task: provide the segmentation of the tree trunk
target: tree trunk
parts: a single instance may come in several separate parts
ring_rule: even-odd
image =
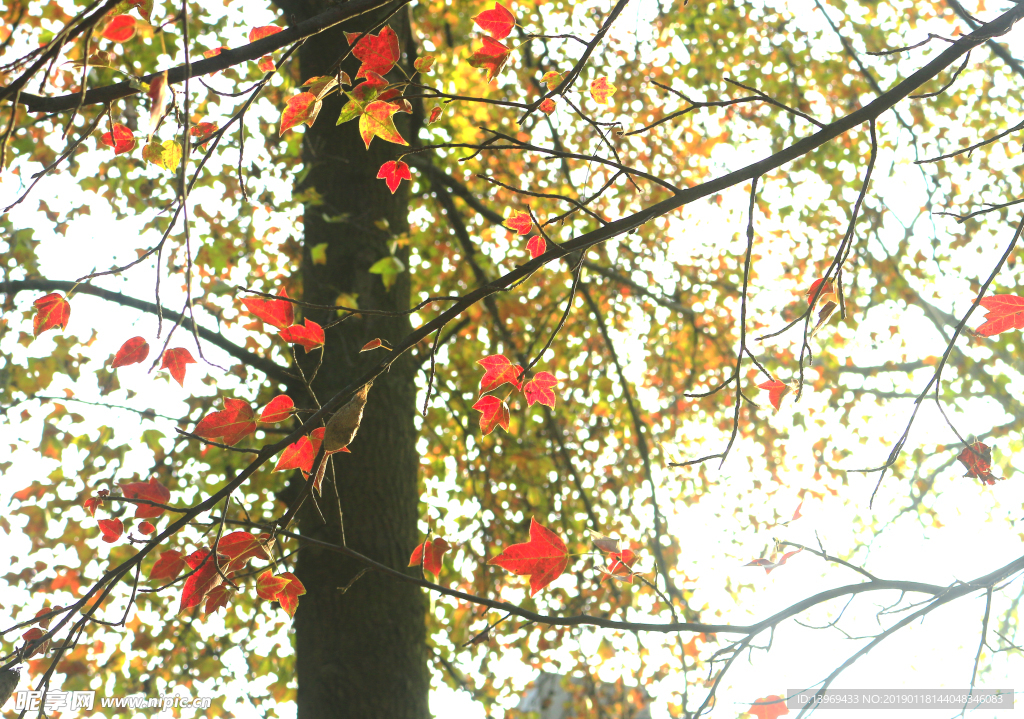
[[[295,619],[299,718],[308,719],[343,717],[394,719],[425,719],[429,716],[425,632],[425,601],[420,589],[369,572],[357,578],[362,566],[337,554],[306,546],[300,552],[296,572],[306,588]],[[314,188],[323,204],[306,204],[302,299],[311,303],[334,304],[340,293],[357,295],[360,308],[407,310],[410,304],[409,273],[403,272],[387,290],[380,275],[367,272],[374,263],[390,254],[387,241],[407,230],[408,182],[394,196],[376,175],[381,164],[396,157],[401,148],[375,137],[368,152],[353,121],[336,127],[342,100],[335,94],[325,101],[315,126],[305,130],[303,153],[309,172],[297,191]],[[359,432],[348,453],[334,455],[319,498],[306,502],[299,519],[302,534],[351,547],[391,567],[403,568],[418,539],[418,458],[416,450],[414,365],[405,356],[372,386]],[[312,387],[321,402],[342,389],[380,358],[376,354],[359,355],[360,347],[374,337],[396,342],[410,331],[409,317],[355,316],[328,330],[323,361]],[[299,51],[302,79],[323,75],[349,50],[342,31],[365,31],[386,16],[373,16],[310,38]],[[404,10],[389,21],[408,52],[408,18]],[[319,11],[326,3],[309,1],[289,9],[292,21]],[[311,310],[305,314],[324,325],[338,317],[337,313]],[[310,249],[326,243],[326,264],[313,264]],[[407,140],[411,132],[409,115],[397,115],[396,123]],[[308,378],[320,351],[299,358]],[[350,57],[342,67],[354,79],[359,63]],[[406,265],[407,249],[395,253]]]

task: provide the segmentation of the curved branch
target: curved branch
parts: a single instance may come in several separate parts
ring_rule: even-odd
[[[34,290],[47,292],[59,290],[66,293],[72,289],[77,293],[86,294],[155,315],[159,312],[176,322],[180,320],[185,328],[191,331],[194,325],[192,319],[166,308],[159,308],[153,303],[90,285],[71,282],[42,279],[0,282],[0,293],[15,294],[22,291]],[[201,326],[195,326],[199,336],[249,366],[262,372],[275,381],[291,386],[297,381],[285,368],[269,359],[261,357],[226,339],[222,335]]]
[[[393,3],[397,6],[406,5],[411,0],[354,0],[335,6],[331,9],[273,35],[235,49],[228,49],[213,57],[166,70],[168,84],[180,83],[191,77],[206,75],[251,60],[255,60],[276,50],[320,33],[345,21]],[[72,110],[80,106],[105,103],[140,93],[128,81],[89,90],[83,99],[80,92],[54,97],[44,97],[23,92],[18,95],[18,88],[13,85],[0,89],[0,102],[17,95],[17,102],[26,106],[32,112],[44,112],[51,113]],[[161,70],[141,77],[142,81],[147,83],[165,71]]]

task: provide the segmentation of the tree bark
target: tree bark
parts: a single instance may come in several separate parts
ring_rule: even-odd
[[[296,572],[306,589],[295,618],[299,718],[304,719],[356,718],[427,719],[429,678],[426,661],[425,599],[419,589],[368,573],[358,576],[361,566],[337,554],[306,546],[299,555]],[[406,311],[410,305],[409,273],[404,271],[387,290],[380,275],[367,272],[371,265],[390,254],[387,241],[408,230],[408,182],[393,195],[376,175],[381,164],[398,156],[402,148],[375,137],[368,151],[358,133],[357,121],[335,126],[342,103],[337,94],[325,101],[315,126],[304,131],[303,154],[309,173],[296,190],[315,189],[323,204],[306,204],[304,220],[303,300],[313,303],[334,304],[340,293],[357,294],[360,308]],[[416,450],[414,365],[406,357],[395,364],[370,390],[361,427],[348,453],[333,455],[321,496],[305,504],[298,520],[303,534],[348,546],[389,566],[402,568],[418,540],[418,456]],[[328,330],[322,365],[312,387],[321,401],[341,390],[376,361],[372,354],[360,355],[358,350],[372,338],[397,341],[411,330],[408,317],[354,316]],[[299,54],[302,79],[328,74],[333,64],[349,50],[343,33],[369,30],[387,14],[363,18],[308,39]],[[300,2],[285,8],[291,22],[323,10],[326,2]],[[401,38],[403,54],[409,51],[408,16],[404,10],[389,21]],[[338,313],[310,310],[305,315],[324,325],[338,317]],[[409,115],[396,115],[396,124],[408,140],[412,131]],[[326,244],[326,264],[312,263],[311,248]],[[308,376],[320,350],[298,359]],[[359,62],[351,56],[341,67],[354,79]],[[407,266],[407,249],[395,254]]]

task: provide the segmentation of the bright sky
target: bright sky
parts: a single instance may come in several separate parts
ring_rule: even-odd
[[[865,546],[851,559],[880,577],[945,584],[982,575],[1020,556],[1023,535],[1017,524],[1024,488],[1012,480],[988,488],[961,477],[960,465],[943,470],[927,500],[942,521],[926,527],[915,513],[898,516],[907,499],[906,480],[889,476],[872,511],[866,505],[878,475],[849,474],[849,484],[840,496],[804,502],[801,518],[787,526],[776,526],[734,537],[736,495],[760,478],[748,468],[763,466],[760,447],[740,441],[724,468],[708,471],[714,486],[699,502],[688,506],[668,501],[680,488],[680,473],[660,468],[656,476],[670,532],[686,549],[679,570],[693,581],[695,607],[721,608],[721,618],[705,611],[705,620],[737,624],[753,623],[818,591],[861,580],[854,572],[803,553],[770,575],[743,564],[761,555],[774,537],[816,547],[819,539],[830,553],[846,557],[860,543]],[[900,632],[843,674],[834,689],[966,688],[969,684],[984,608],[983,595],[953,603]],[[776,632],[770,654],[758,649],[736,661],[721,689],[715,716],[734,717],[759,697],[813,685],[864,643],[833,629],[811,630],[787,620]],[[11,213],[14,227],[36,227],[44,276],[65,280],[134,257],[141,221],[114,219],[104,202],[93,203],[92,215],[79,218],[66,238],[55,234],[31,201]],[[945,342],[919,312],[894,308],[877,308],[856,327],[841,330],[865,366],[890,359],[891,347],[873,347],[869,334],[896,325],[912,359],[941,353]],[[82,371],[100,366],[128,335],[155,336],[155,319],[82,295],[76,301],[68,332],[84,339],[95,329],[96,341],[88,353],[98,359]],[[218,391],[242,390],[235,379],[207,366],[189,372],[183,391],[165,378],[146,376],[146,364],[120,371],[121,385],[141,393],[132,401],[119,392],[105,399],[176,417],[185,414],[184,395],[211,393],[200,379],[207,373],[217,377]],[[0,446],[22,445],[10,458],[15,465],[0,482],[0,506],[8,506],[11,494],[53,471],[56,463],[31,449],[42,430],[42,412],[29,421],[0,425]],[[966,279],[986,275],[1010,237],[1005,227],[963,253],[960,279],[950,277],[933,296],[941,308],[962,314],[972,298]],[[912,221],[924,190],[907,153],[882,158],[873,190],[902,221]],[[607,682],[639,671],[638,646],[649,650],[648,664],[659,665],[670,641],[651,633],[616,637],[616,655],[594,670]],[[697,207],[679,222],[704,222],[723,239],[743,230],[746,192],[741,188],[727,194],[723,211]],[[1023,688],[1024,662],[1019,653],[984,651],[979,688]],[[858,597],[846,610],[840,627],[854,638],[879,632],[878,610],[897,602],[896,592]],[[790,401],[770,420],[776,427],[793,429],[784,451],[790,456],[813,456],[807,437],[793,422],[813,407],[828,416],[826,398],[811,393],[798,405]],[[895,399],[854,421],[889,442],[903,432],[913,401]],[[436,716],[475,719],[485,714],[467,695],[442,686],[434,689],[430,704]],[[956,424],[978,434],[1005,420],[994,402],[978,399],[964,405]],[[938,413],[928,405],[918,417],[908,447],[954,442]],[[36,195],[57,212],[72,206],[81,194],[71,177],[61,176],[44,181]],[[68,404],[69,409],[116,428],[125,437],[138,433],[138,418],[134,413]],[[152,293],[153,265],[142,265],[138,270],[100,285],[148,300]],[[812,483],[809,470],[781,478],[789,487],[772,500],[774,510],[786,521],[798,506],[797,490]],[[613,337],[633,380],[643,376],[645,352],[637,333]],[[512,654],[495,653],[488,667],[496,678],[511,677],[522,687],[536,676]],[[1024,591],[1019,576],[995,600],[988,639],[992,646],[1005,645],[993,632]],[[28,553],[27,539],[15,529],[0,556],[0,574],[18,566]],[[47,354],[53,334],[44,335],[25,350],[11,333],[0,348],[15,357]],[[762,147],[721,148],[720,163],[733,169],[763,155]],[[840,599],[811,611],[800,620],[819,627],[835,619],[846,602]],[[800,0],[792,5],[794,21],[813,28],[824,22],[809,0]],[[596,659],[604,632],[583,629],[571,639]],[[653,687],[655,718],[666,717],[657,698],[682,687],[681,675]],[[880,443],[863,447],[861,467],[882,464],[889,445]],[[767,279],[785,259],[773,255],[767,238],[758,273]],[[920,371],[911,380],[894,374],[892,390],[919,391],[928,380]],[[751,309],[766,312],[791,300],[764,290]],[[8,204],[18,191],[18,178],[0,175],[0,203]],[[765,200],[816,202],[813,183],[800,198],[784,198],[772,187],[764,189]],[[183,300],[178,282],[164,285],[164,306],[179,308]],[[19,589],[0,590],[0,609],[25,600]],[[685,259],[693,250],[687,234],[670,246],[672,254]],[[550,650],[551,671],[567,660],[568,646]],[[772,516],[751,492],[749,513],[762,519]],[[70,447],[64,454],[64,474],[74,474],[78,457]],[[1006,47],[1024,48],[1024,29],[1003,38]],[[258,104],[248,118],[276,117],[276,108]],[[953,716],[951,712],[898,712],[900,718]],[[193,199],[201,204],[218,202],[213,190],[199,190]],[[123,473],[146,472],[145,458],[139,456]],[[251,710],[242,699],[246,686],[235,684],[241,715]],[[81,173],[95,171],[95,156],[84,154]],[[231,360],[209,346],[210,360],[226,366]],[[282,220],[262,213],[256,219],[262,228]],[[723,438],[712,431],[705,442],[715,452]],[[18,297],[18,306],[27,312],[33,297],[27,292]],[[511,587],[503,599],[520,601],[525,593]],[[172,421],[156,420],[153,425],[173,435]],[[1015,458],[1004,456],[999,464],[1010,475]],[[633,31],[646,25],[639,3]],[[48,393],[59,397],[64,386],[59,379]],[[866,524],[880,528],[873,540],[866,533]],[[629,618],[647,620],[638,607]],[[100,400],[77,389],[79,399]],[[241,665],[241,656],[228,656],[224,660]],[[637,516],[649,527],[651,517]],[[220,619],[207,620],[213,630]],[[729,593],[739,587],[738,601]]]

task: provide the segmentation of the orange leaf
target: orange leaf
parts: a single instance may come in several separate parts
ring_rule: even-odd
[[[279,329],[284,329],[294,323],[294,305],[288,300],[287,290],[282,290],[278,297],[286,298],[282,300],[268,299],[256,297],[242,298],[242,303],[250,313],[262,321]]]
[[[757,385],[760,389],[769,391],[769,401],[777,412],[780,408],[782,399],[791,389],[789,385],[779,380],[774,379]]]
[[[398,36],[389,26],[385,26],[378,35],[366,34],[360,37],[360,33],[345,33],[345,37],[350,46],[355,43],[351,53],[362,63],[355,79],[367,76],[367,72],[371,71],[384,75],[391,70],[401,57]]]
[[[173,379],[183,387],[183,382],[186,370],[186,365],[196,363],[187,349],[181,348],[174,348],[166,351],[163,356],[160,369],[168,369]]]
[[[189,135],[196,138],[196,143],[201,144],[208,140],[218,129],[218,123],[210,122],[200,122],[191,127],[189,131]]]
[[[747,713],[759,719],[776,719],[776,717],[787,715],[789,711],[784,698],[778,695],[772,695],[756,700]]]
[[[985,322],[975,330],[976,334],[983,336],[993,336],[1014,329],[1024,329],[1024,297],[1012,295],[996,295],[980,299],[980,305],[986,309]]]
[[[505,402],[494,396],[488,395],[480,398],[472,408],[481,412],[480,423],[480,428],[484,435],[488,435],[499,425],[507,432],[509,428],[510,415],[508,406]]]
[[[545,405],[553,409],[555,405],[556,398],[552,388],[557,386],[557,380],[551,373],[545,372],[538,372],[535,377],[525,384],[523,391],[529,406],[538,403]]]
[[[257,594],[259,597],[269,601],[275,600],[283,589],[289,584],[289,578],[278,576],[274,576],[272,570],[268,569],[259,575],[257,582]]]
[[[287,612],[290,617],[294,617],[298,604],[298,598],[306,593],[304,586],[298,578],[292,572],[284,572],[277,577],[286,578],[290,581],[278,594],[276,598],[283,609]]]
[[[424,73],[429,73],[435,60],[434,56],[429,54],[417,58],[414,62],[414,69],[419,72]]]
[[[509,229],[514,231],[521,235],[525,235],[529,233],[533,224],[532,216],[527,212],[522,212],[513,210],[505,222],[505,226]]]
[[[398,107],[384,100],[375,100],[367,105],[364,112],[359,116],[359,130],[367,150],[374,137],[379,137],[383,140],[401,145],[408,145],[395,126],[392,115],[400,111]]]
[[[520,389],[519,375],[523,372],[519,365],[513,365],[509,359],[503,355],[491,355],[480,360],[476,363],[485,367],[485,373],[480,382],[480,394],[486,393],[502,385],[507,382],[512,384],[516,389]]]
[[[124,125],[116,123],[112,127],[112,131],[102,135],[100,139],[102,144],[114,149],[116,155],[124,154],[134,149],[136,142],[134,135],[130,129]]]
[[[539,110],[547,115],[551,115],[554,111],[556,107],[555,101],[551,98],[546,98],[539,104]]]
[[[248,42],[252,43],[275,34],[284,30],[280,27],[275,25],[270,25],[266,26],[260,26],[251,29],[248,34]]]
[[[510,49],[490,36],[484,36],[483,44],[469,59],[469,64],[474,67],[487,70],[487,82],[492,81],[501,70],[510,55]]]
[[[300,124],[305,123],[311,127],[321,107],[321,103],[312,92],[302,92],[290,98],[282,115],[279,134],[283,135],[285,131]]]
[[[500,40],[508,37],[516,23],[514,15],[500,3],[496,2],[493,9],[484,11],[473,18],[475,23],[496,40]]]
[[[230,585],[220,584],[209,591],[206,596],[206,602],[203,611],[204,614],[210,614],[222,607],[226,606],[232,593]]]
[[[541,79],[541,83],[545,85],[549,91],[557,88],[561,81],[562,75],[565,74],[555,71],[548,71]]]
[[[154,503],[166,505],[170,499],[170,490],[157,481],[157,477],[153,477],[147,482],[125,483],[120,484],[123,496],[129,499],[147,500]],[[134,517],[138,519],[155,518],[160,516],[166,511],[162,508],[144,504],[137,504]]]
[[[317,451],[308,437],[304,436],[284,449],[278,462],[274,468],[274,472],[283,471],[291,469],[299,469],[306,474],[312,472],[312,464]]]
[[[255,416],[251,407],[247,402],[231,398],[224,398],[224,410],[210,413],[198,423],[193,433],[205,439],[215,440],[223,437],[223,443],[233,445],[256,430]]]
[[[263,409],[259,417],[259,421],[263,423],[275,423],[284,421],[291,416],[291,410],[295,407],[292,399],[287,395],[278,395],[269,402]]]
[[[562,575],[568,562],[568,552],[564,543],[556,534],[538,523],[532,517],[530,528],[530,538],[529,542],[509,546],[498,556],[488,561],[488,565],[497,565],[517,575],[530,575],[531,597]]]
[[[408,165],[402,161],[387,161],[380,168],[377,175],[377,179],[384,179],[391,193],[395,193],[403,179],[411,181],[411,173]]]
[[[110,543],[116,542],[123,535],[123,525],[121,519],[105,519],[103,520],[98,520],[98,525],[101,532],[101,537],[102,541]]]
[[[131,39],[136,33],[136,21],[134,17],[127,15],[117,15],[111,19],[102,32],[101,36],[106,39],[119,43],[124,43]]]
[[[275,64],[271,55],[263,55],[258,62],[258,69],[263,72],[273,72],[275,69]]]
[[[991,471],[991,447],[979,441],[977,441],[961,451],[957,458],[967,469],[965,477],[981,479],[985,485],[995,485],[996,478]]]
[[[33,335],[37,336],[50,329],[58,327],[63,331],[66,327],[70,316],[70,304],[60,293],[51,293],[34,301],[33,305],[36,309],[36,313],[33,319]]]
[[[290,344],[300,344],[307,353],[311,350],[324,345],[325,341],[325,336],[322,327],[318,324],[306,318],[303,325],[292,325],[280,330],[279,334],[282,339]]]
[[[597,104],[607,105],[611,95],[615,92],[616,88],[608,82],[607,77],[601,77],[594,80],[590,83],[590,91],[593,99]]]
[[[91,516],[95,516],[95,512],[101,503],[102,500],[98,497],[91,497],[86,499],[83,504]]]
[[[442,538],[436,538],[431,542],[426,540],[413,551],[408,564],[409,567],[418,567],[422,565],[425,571],[429,572],[435,575],[439,575],[442,567],[442,557],[450,548],[450,544]]]
[[[148,357],[150,347],[143,337],[139,336],[127,340],[118,351],[115,356],[111,365],[112,368],[117,368],[142,362]]]
[[[149,579],[153,581],[170,581],[176,579],[186,565],[183,552],[176,550],[169,550],[161,553],[158,559],[154,564],[149,573]]]
[[[224,46],[214,48],[207,50],[203,52],[203,57],[208,59],[209,58],[214,57],[220,54],[225,50],[231,49],[225,46]]]
[[[532,260],[540,256],[546,252],[546,240],[541,236],[538,235],[531,238],[526,245]]]

